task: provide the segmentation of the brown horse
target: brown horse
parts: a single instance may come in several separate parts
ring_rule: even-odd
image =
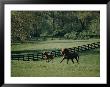
[[[66,48],[64,49],[62,49],[61,52],[63,56],[63,58],[60,63],[63,62],[64,59],[67,59],[67,65],[70,58],[73,63],[74,63],[73,59],[75,58],[78,64],[79,58],[79,56],[77,52],[70,52],[70,50]]]
[[[44,52],[44,54],[46,57],[46,62],[50,62],[52,60],[53,63],[54,55],[50,54],[47,53],[49,52]]]

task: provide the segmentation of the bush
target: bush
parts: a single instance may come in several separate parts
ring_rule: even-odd
[[[63,36],[67,39],[73,39],[73,40],[77,39],[76,32],[75,33],[73,32],[69,33],[68,33]]]

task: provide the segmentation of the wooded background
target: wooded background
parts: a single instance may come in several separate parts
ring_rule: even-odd
[[[100,11],[11,11],[11,41],[14,42],[23,42],[33,40],[46,40],[48,37],[55,38],[74,39],[72,40],[79,39],[84,39],[95,38],[99,38],[100,36]]]

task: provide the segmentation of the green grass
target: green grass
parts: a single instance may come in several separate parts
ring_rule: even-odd
[[[11,76],[14,77],[99,77],[100,75],[100,56],[99,49],[95,49],[97,50],[93,50],[86,52],[80,53],[80,57],[79,64],[76,63],[76,60],[73,61],[75,61],[74,65],[70,60],[68,65],[66,62],[66,60],[64,60],[61,64],[60,62],[62,59],[62,57],[56,57],[53,63],[51,62],[47,63],[45,60],[41,61],[20,61],[12,60],[11,63]]]
[[[17,51],[32,50],[38,50],[51,49],[55,49],[66,48],[64,47],[68,48],[80,46],[85,44],[94,43],[92,42],[97,42],[100,40],[98,39],[91,39],[89,40],[54,40],[40,41],[38,43],[38,41],[30,43],[21,43],[23,44],[17,43],[15,45],[15,43],[11,46],[11,50],[13,51]]]
[[[74,65],[70,60],[68,65],[66,62],[66,60],[64,60],[61,64],[60,62],[62,59],[62,57],[55,57],[55,59],[53,63],[51,62],[47,63],[47,62],[43,60],[44,61],[22,61],[12,60],[11,63],[11,76],[14,77],[99,77],[100,75],[100,53],[99,49],[95,49],[95,50],[88,51],[80,53],[79,52],[80,57],[79,64],[76,63],[76,60],[73,61],[75,61]],[[13,51],[33,50],[41,50],[50,49],[52,50],[62,48],[69,48],[78,46],[90,43],[97,42],[100,40],[98,39],[91,39],[89,40],[51,40],[35,42],[27,43],[16,43],[12,44],[11,49]]]

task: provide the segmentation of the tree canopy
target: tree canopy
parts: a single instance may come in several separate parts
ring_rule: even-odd
[[[20,41],[31,40],[33,38],[39,38],[43,36],[58,37],[58,38],[62,37],[66,39],[82,39],[95,37],[99,37],[100,35],[100,11],[12,11],[11,14],[11,39],[13,42],[16,41]]]

